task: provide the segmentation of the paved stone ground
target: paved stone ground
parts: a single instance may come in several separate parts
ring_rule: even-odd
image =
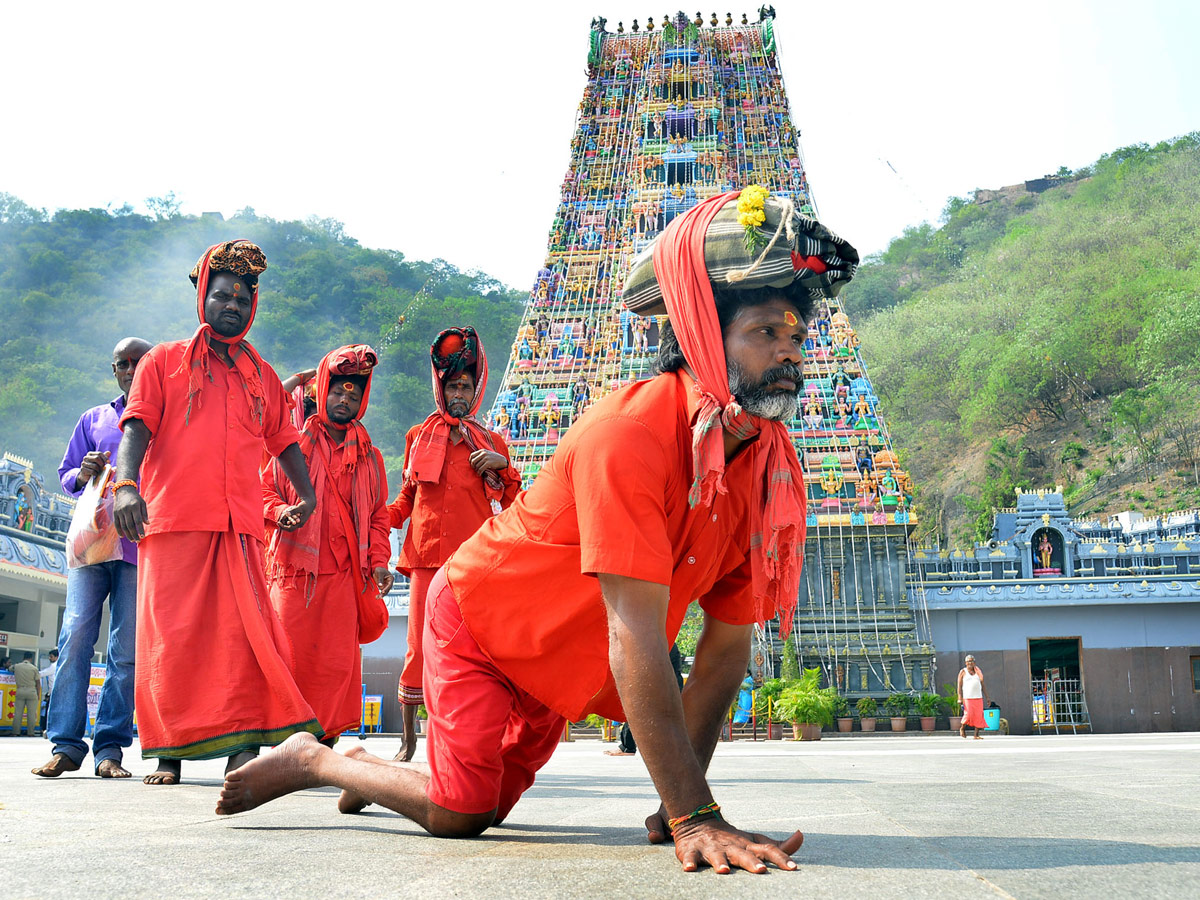
[[[527,898],[690,897],[1173,897],[1196,896],[1200,879],[1200,734],[994,737],[976,743],[950,734],[832,738],[815,743],[740,742],[719,745],[710,774],[716,795],[733,823],[780,835],[798,826],[807,833],[799,872],[772,871],[764,876],[681,872],[670,848],[647,846],[639,823],[657,803],[641,758],[608,758],[595,740],[563,745],[506,824],[473,841],[432,840],[399,815],[372,808],[360,816],[339,816],[332,790],[305,791],[235,818],[213,815],[222,762],[186,763],[180,788],[150,788],[137,781],[102,781],[81,772],[50,780],[36,779],[28,770],[49,757],[46,741],[0,737],[0,889],[7,898],[82,896],[91,898],[296,897]],[[389,757],[399,744],[387,738],[368,740],[368,750]],[[153,769],[135,750],[126,757],[138,776]]]

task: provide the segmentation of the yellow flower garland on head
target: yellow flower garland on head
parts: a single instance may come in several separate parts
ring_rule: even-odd
[[[738,201],[738,224],[745,228],[745,244],[748,252],[752,255],[756,253],[765,240],[756,229],[765,223],[765,214],[764,205],[769,193],[767,189],[760,185],[750,185],[741,192]]]

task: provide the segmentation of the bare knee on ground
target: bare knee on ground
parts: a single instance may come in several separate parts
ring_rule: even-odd
[[[429,815],[426,830],[435,837],[454,838],[469,838],[478,836],[495,823],[496,809],[480,814],[467,814],[454,812],[430,803]]]

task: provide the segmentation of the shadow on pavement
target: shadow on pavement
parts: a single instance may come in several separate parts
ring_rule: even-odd
[[[1171,846],[1104,840],[977,836],[918,837],[857,834],[829,834],[807,831],[802,853],[807,863],[859,869],[953,869],[968,867],[979,870],[1032,870],[1087,866],[1137,865],[1148,863],[1200,863],[1200,846]]]

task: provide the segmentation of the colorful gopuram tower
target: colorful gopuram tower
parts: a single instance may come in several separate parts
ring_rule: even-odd
[[[559,205],[550,228],[546,261],[537,274],[491,416],[491,424],[508,435],[514,461],[529,484],[553,452],[561,435],[586,408],[606,393],[648,375],[658,346],[659,321],[624,312],[619,299],[629,263],[671,220],[705,198],[755,182],[791,199],[805,215],[816,216],[777,57],[773,10],[764,7],[757,23],[690,19],[682,13],[611,33],[602,18],[593,21],[588,55],[589,77],[580,105]],[[824,304],[809,333],[804,406],[789,428],[805,469],[809,509],[805,573],[793,632],[803,666],[821,665],[828,681],[849,696],[932,689],[932,656],[921,590],[907,581],[912,489],[893,452],[850,320],[837,302]],[[754,662],[761,672],[780,653],[774,627],[761,634]]]

